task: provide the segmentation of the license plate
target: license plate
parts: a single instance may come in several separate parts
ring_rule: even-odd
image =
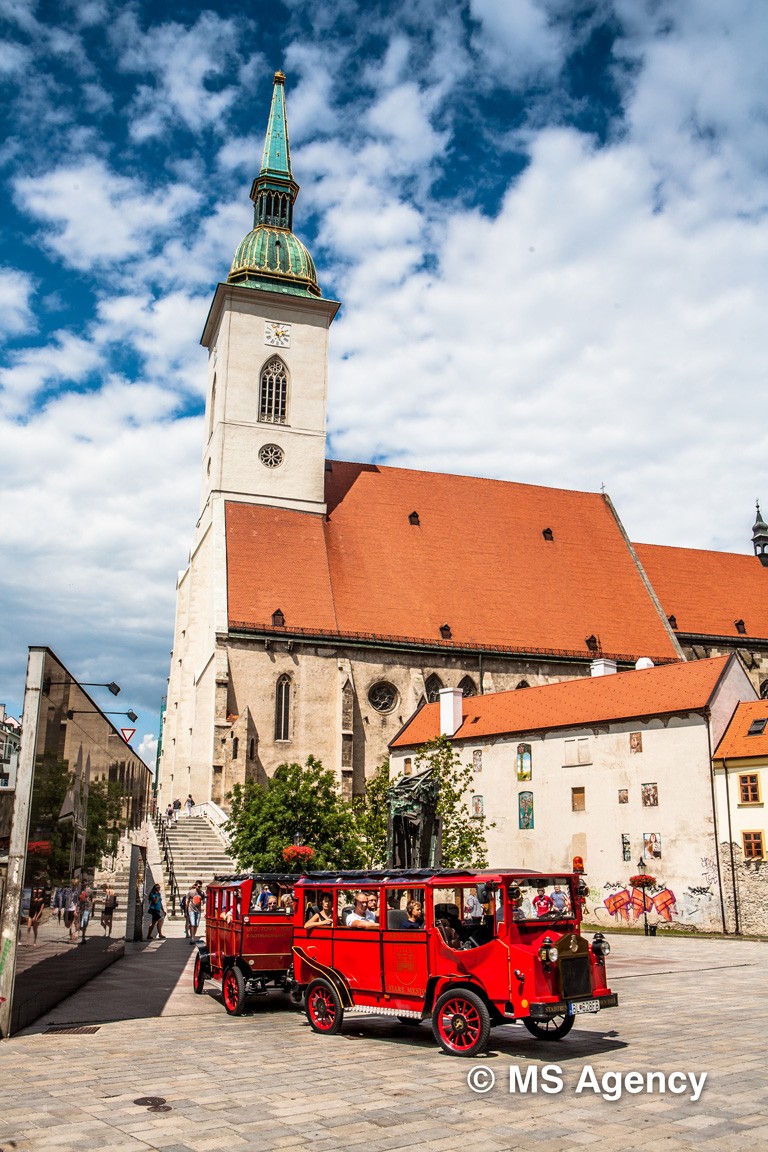
[[[571,1015],[593,1013],[597,1013],[600,1009],[600,1004],[598,1000],[591,1000],[580,1002],[573,1002],[569,1003],[569,1011]]]

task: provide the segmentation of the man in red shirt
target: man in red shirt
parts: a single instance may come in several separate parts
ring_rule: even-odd
[[[546,893],[544,887],[539,886],[537,896],[531,901],[538,917],[540,918],[545,916],[553,910],[553,903],[551,899]]]

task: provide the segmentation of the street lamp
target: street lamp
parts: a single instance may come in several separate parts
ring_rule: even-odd
[[[131,722],[135,723],[139,717],[134,711],[129,709],[127,712],[103,712],[102,715],[116,715],[127,716]],[[72,719],[75,714],[85,714],[83,713],[95,714],[93,709],[83,710],[68,709],[66,713],[67,719]]]
[[[119,685],[113,681],[108,683],[98,682],[85,682],[73,681],[81,687],[104,687],[108,689],[112,695],[116,696],[120,693],[121,689]],[[43,683],[43,693],[48,696],[51,686],[66,686],[68,682],[54,682],[47,678]]]
[[[649,936],[649,928],[647,916],[647,897],[645,884],[642,888],[643,900],[644,932],[644,936]],[[638,871],[642,874],[645,872],[646,864],[644,859],[642,856],[637,863]]]

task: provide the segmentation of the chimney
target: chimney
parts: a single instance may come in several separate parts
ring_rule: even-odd
[[[614,674],[617,672],[617,665],[616,661],[605,658],[599,658],[591,662],[590,669],[590,676],[596,677]]]
[[[460,727],[462,723],[462,708],[463,694],[461,688],[444,688],[439,691],[440,723],[440,734],[452,737]]]

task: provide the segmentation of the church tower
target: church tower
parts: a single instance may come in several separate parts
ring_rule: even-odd
[[[291,170],[283,72],[276,73],[260,172],[250,189],[254,208],[253,228],[238,245],[226,284],[218,284],[201,342],[210,350],[201,500],[201,513],[215,494],[238,500],[323,514],[327,392],[327,331],[340,305],[322,298],[312,257],[293,231],[293,212],[299,189]]]
[[[218,283],[200,343],[209,350],[207,394],[202,459],[201,503],[188,567],[178,575],[175,631],[162,740],[159,781],[163,806],[176,797],[223,802],[230,784],[225,777],[229,707],[227,504],[262,504],[284,513],[324,514],[328,331],[340,304],[322,298],[312,257],[293,231],[293,213],[299,187],[292,176],[283,73],[276,72],[261,166],[250,193],[254,206],[254,225],[238,246],[226,283]],[[264,556],[265,566],[276,558]]]

